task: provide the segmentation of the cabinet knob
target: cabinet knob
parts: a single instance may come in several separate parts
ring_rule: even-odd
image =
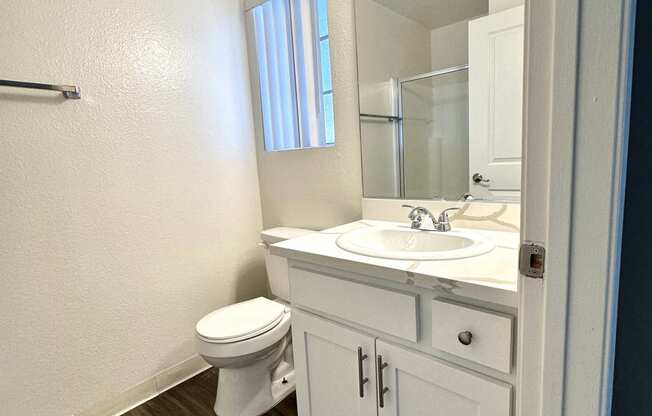
[[[458,334],[458,339],[460,343],[466,346],[470,345],[472,341],[473,334],[469,331],[463,331]]]

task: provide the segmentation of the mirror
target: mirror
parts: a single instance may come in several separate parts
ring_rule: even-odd
[[[520,200],[522,123],[523,47],[523,6],[496,0],[355,0],[359,87],[360,121],[364,197],[383,198],[465,200]]]

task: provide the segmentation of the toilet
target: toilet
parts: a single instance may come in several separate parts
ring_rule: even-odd
[[[287,259],[270,254],[268,245],[314,232],[302,229],[279,227],[261,232],[262,245],[265,250],[265,262],[272,299],[261,297],[226,306],[204,316],[196,325],[196,341],[198,353],[210,364],[219,369],[219,376],[216,401],[214,409],[218,416],[257,416],[268,411],[295,390],[295,381],[291,339],[288,268]]]

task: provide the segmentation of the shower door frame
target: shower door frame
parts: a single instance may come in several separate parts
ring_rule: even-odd
[[[441,75],[449,74],[465,70],[469,71],[469,65],[465,64],[441,69],[404,78],[397,79],[397,95],[395,104],[397,109],[398,117],[398,121],[396,131],[396,136],[397,146],[399,153],[398,157],[399,177],[399,199],[406,199],[405,166],[405,153],[403,129],[404,116],[403,112],[402,87],[402,83],[416,81]],[[433,200],[433,198],[410,198],[413,199],[426,199]],[[439,199],[444,200],[441,197]]]

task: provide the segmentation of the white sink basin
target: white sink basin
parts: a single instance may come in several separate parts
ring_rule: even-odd
[[[406,226],[378,226],[353,230],[342,235],[335,241],[339,247],[350,252],[363,255],[390,259],[411,260],[444,260],[457,259],[478,256],[489,252],[494,248],[494,244],[483,236],[464,230],[454,230],[445,232],[414,230]]]

